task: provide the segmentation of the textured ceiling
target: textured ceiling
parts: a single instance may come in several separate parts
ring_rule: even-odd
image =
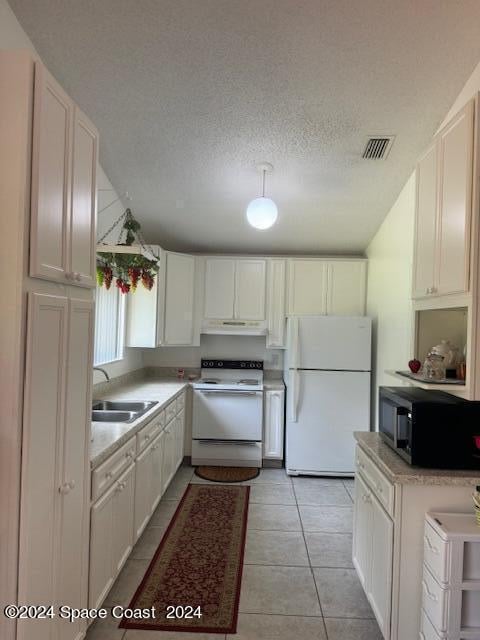
[[[416,158],[425,147],[480,57],[480,2],[474,0],[34,0],[8,0],[48,67],[99,127],[101,135],[101,163],[118,192],[129,191],[133,208],[149,241],[177,249],[253,252],[363,252],[412,170]],[[265,160],[274,164],[275,172],[267,181],[267,192],[279,206],[279,221],[270,231],[258,232],[248,227],[244,213],[248,201],[259,194],[261,181],[254,164]],[[396,134],[396,140],[387,162],[362,161],[361,157],[366,137],[372,134]]]

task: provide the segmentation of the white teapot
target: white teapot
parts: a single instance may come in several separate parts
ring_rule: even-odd
[[[443,363],[446,368],[450,368],[455,367],[458,362],[458,353],[459,351],[457,347],[453,345],[447,340],[441,340],[440,344],[436,345],[430,349],[430,354],[441,356],[443,357]]]

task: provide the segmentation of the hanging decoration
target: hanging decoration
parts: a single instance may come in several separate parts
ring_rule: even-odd
[[[151,290],[154,285],[154,281],[159,269],[159,261],[146,246],[141,231],[141,225],[134,217],[129,207],[112,225],[102,237],[97,245],[97,283],[99,287],[104,286],[108,291],[114,279],[117,287],[123,293],[135,292],[140,281],[146,289]],[[116,245],[102,244],[106,237],[118,226],[120,226],[120,233]]]

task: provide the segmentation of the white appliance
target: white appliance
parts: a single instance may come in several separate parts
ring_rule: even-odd
[[[285,380],[287,387],[286,440],[286,468],[288,474],[350,476],[354,474],[354,431],[368,431],[370,427],[371,359],[371,321],[369,317],[322,316],[290,317],[287,322],[287,348],[285,356]]]
[[[193,384],[192,455],[192,465],[247,466],[261,467],[262,462],[263,398],[263,361],[254,361],[202,360],[201,378]]]

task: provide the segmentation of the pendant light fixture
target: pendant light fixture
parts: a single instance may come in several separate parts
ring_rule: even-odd
[[[277,219],[278,215],[278,210],[276,204],[272,199],[265,197],[265,186],[266,174],[273,172],[273,166],[268,163],[257,164],[257,168],[262,174],[262,196],[254,199],[249,204],[246,211],[246,216],[250,225],[259,230],[265,230],[273,226]]]

